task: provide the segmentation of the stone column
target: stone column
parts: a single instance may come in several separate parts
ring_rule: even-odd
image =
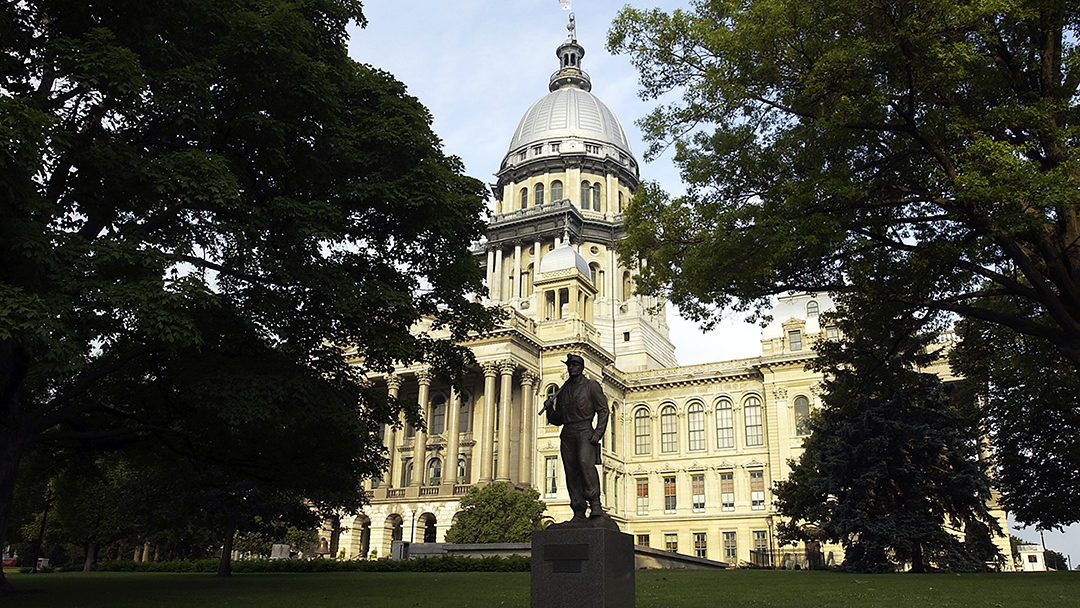
[[[514,259],[513,292],[510,299],[522,297],[523,293],[521,282],[521,256],[522,248],[520,243],[516,243],[514,250]]]
[[[522,413],[520,455],[518,478],[519,483],[525,485],[532,485],[532,462],[534,450],[532,438],[533,421],[537,416],[535,390],[540,378],[532,372],[525,372],[522,377]]]
[[[502,292],[502,289],[505,277],[503,277],[503,251],[500,249],[495,249],[495,272],[493,284],[489,286],[493,299],[497,301],[502,301],[505,299]]]
[[[385,428],[384,437],[384,444],[387,450],[388,464],[387,468],[383,476],[382,485],[389,488],[393,488],[393,474],[400,469],[395,467],[395,461],[397,456],[396,435],[396,431],[393,425],[387,424]],[[391,399],[397,399],[402,381],[401,377],[396,375],[392,375],[387,378],[388,392]]]
[[[502,363],[499,368],[501,373],[500,410],[498,425],[499,442],[498,447],[498,469],[495,481],[510,482],[510,433],[512,410],[512,380],[516,366],[511,362],[507,361]]]
[[[495,381],[499,365],[493,361],[483,364],[485,380],[483,421],[481,443],[479,452],[480,464],[480,474],[479,483],[487,483],[493,480],[493,470],[495,415]]]
[[[486,270],[487,280],[487,285],[489,289],[488,299],[494,299],[494,276],[495,266],[494,268],[495,252],[492,248],[487,251],[487,266]]]
[[[446,416],[447,422],[447,449],[445,455],[442,476],[442,482],[453,486],[458,480],[458,466],[460,434],[459,428],[460,422],[460,407],[461,397],[457,390],[452,388],[450,398],[447,404],[448,411]]]
[[[423,486],[426,472],[426,448],[427,434],[424,430],[416,429],[413,457],[413,473],[410,485],[415,486]],[[426,425],[430,423],[429,398],[429,391],[431,380],[431,374],[423,370],[417,374],[419,389],[418,402],[422,419]]]

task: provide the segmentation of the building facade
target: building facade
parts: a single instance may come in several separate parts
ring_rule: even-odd
[[[819,405],[819,375],[804,370],[816,341],[837,338],[836,329],[819,322],[832,305],[824,293],[779,297],[771,323],[763,330],[759,357],[679,367],[669,338],[663,301],[633,294],[633,273],[620,264],[614,248],[622,236],[622,212],[639,183],[638,166],[617,116],[591,92],[591,78],[581,67],[585,51],[571,34],[556,50],[560,68],[549,80],[549,92],[527,110],[514,134],[493,186],[495,213],[477,256],[486,273],[490,304],[504,307],[509,317],[497,330],[468,342],[478,361],[460,393],[438,383],[421,367],[402,368],[381,381],[391,395],[419,403],[428,429],[387,429],[383,438],[392,464],[368,490],[371,505],[332,539],[334,555],[387,557],[393,540],[442,543],[464,493],[471,487],[499,481],[537,488],[556,522],[571,517],[559,454],[559,430],[537,415],[544,398],[566,379],[564,357],[572,352],[585,358],[586,375],[602,383],[612,414],[602,448],[602,501],[609,513],[639,544],[731,563],[806,564],[805,547],[778,547],[775,536],[778,519],[769,488],[788,474],[787,460],[799,457],[810,411]],[[839,561],[838,547],[822,547],[819,558]]]

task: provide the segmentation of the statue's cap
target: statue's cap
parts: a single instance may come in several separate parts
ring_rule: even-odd
[[[574,354],[568,354],[566,360],[562,363],[568,365],[572,362],[576,362],[580,364],[584,365],[584,360],[581,356]]]

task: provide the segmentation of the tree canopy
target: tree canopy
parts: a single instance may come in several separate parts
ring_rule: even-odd
[[[461,508],[446,535],[447,543],[489,543],[530,542],[532,531],[541,529],[546,506],[540,499],[539,493],[533,488],[516,489],[508,483],[491,483],[481,488],[473,487],[461,498]]]
[[[88,448],[172,433],[194,406],[201,379],[218,373],[217,393],[202,391],[198,408],[221,404],[223,418],[249,407],[251,421],[270,425],[291,392],[313,388],[348,406],[367,431],[353,470],[369,473],[383,458],[373,429],[394,420],[402,406],[358,385],[365,373],[421,361],[452,381],[470,355],[452,340],[491,327],[492,315],[470,295],[483,292],[482,275],[468,247],[482,234],[485,187],[462,173],[461,161],[443,152],[426,109],[393,76],[346,56],[346,25],[365,22],[357,0],[148,0],[37,0],[0,6],[0,536],[7,530],[18,463],[29,446],[69,441]],[[244,352],[219,348],[238,334],[271,364],[260,380],[237,363]],[[409,332],[424,317],[441,334]],[[198,370],[191,362],[216,351]],[[230,386],[227,369],[242,381]]]
[[[813,367],[825,373],[823,408],[810,421],[811,432],[789,478],[776,484],[775,493],[779,513],[786,518],[779,526],[781,542],[829,540],[844,545],[843,569],[864,572],[888,572],[908,564],[915,573],[934,568],[951,571],[980,571],[999,558],[990,533],[1002,534],[999,525],[990,512],[990,480],[979,454],[980,434],[977,409],[963,406],[935,374],[918,371],[942,355],[932,327],[918,316],[897,312],[891,315],[875,314],[873,324],[852,322],[849,314],[836,320],[843,333],[840,341],[823,343]],[[853,313],[854,298],[840,298],[839,314]]]
[[[665,102],[642,121],[654,157],[672,143],[688,192],[673,199],[654,183],[639,190],[627,212],[624,260],[640,260],[639,290],[666,293],[679,308],[708,327],[729,310],[765,315],[772,296],[792,291],[861,292],[869,306],[892,302],[949,319],[976,319],[1045,342],[1077,371],[1080,365],[1080,6],[1063,0],[902,0],[868,3],[843,0],[701,0],[688,11],[623,9],[608,35],[610,50],[627,53],[640,71],[643,96]]]

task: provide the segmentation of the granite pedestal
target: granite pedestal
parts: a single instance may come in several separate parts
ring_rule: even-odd
[[[532,534],[531,581],[531,608],[632,608],[635,604],[635,560],[632,535],[605,528],[537,530]]]

